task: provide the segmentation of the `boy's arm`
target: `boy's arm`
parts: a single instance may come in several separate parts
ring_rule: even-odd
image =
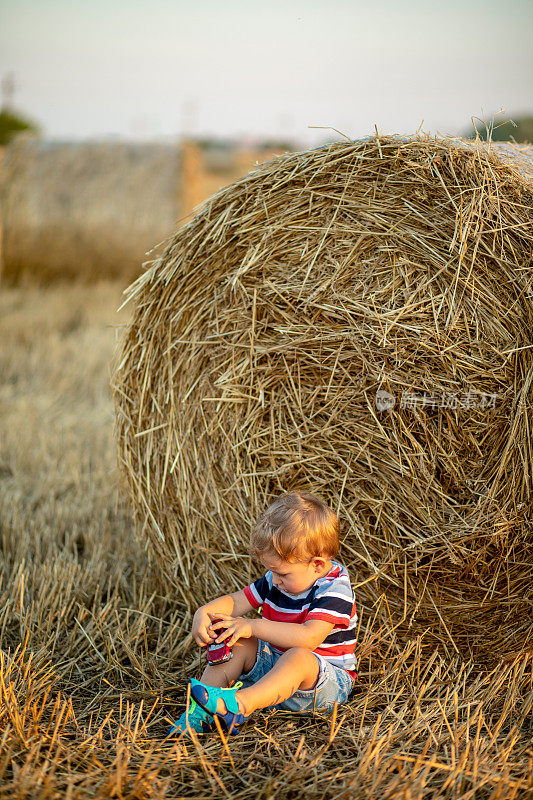
[[[225,617],[229,615],[232,617],[236,616],[240,616],[250,611],[253,607],[248,600],[243,590],[234,593],[222,596],[213,600],[197,609],[194,615],[192,625],[192,635],[197,644],[202,647],[212,643],[214,636],[207,631],[211,623],[211,615]]]
[[[209,613],[215,614],[219,612],[223,614],[228,614],[232,616],[240,616],[250,611],[253,607],[246,597],[244,590],[243,590],[217,598],[201,607],[197,610],[203,610]]]
[[[224,614],[220,623],[216,623],[214,627],[221,630],[217,637],[217,643],[227,639],[230,647],[240,638],[247,638],[254,636],[281,648],[301,647],[312,650],[319,646],[334,627],[334,623],[314,619],[301,623],[276,622],[262,618],[250,619],[239,617],[234,618],[228,615]]]
[[[293,647],[302,647],[312,651],[321,644],[334,627],[333,623],[320,620],[311,620],[301,623],[275,622],[275,621],[260,618],[251,620],[253,635],[268,642],[273,645],[286,649]]]

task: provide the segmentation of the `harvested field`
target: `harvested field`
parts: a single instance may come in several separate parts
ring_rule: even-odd
[[[138,276],[149,252],[170,235],[183,211],[181,204],[182,182],[180,149],[175,145],[155,144],[131,144],[120,142],[65,142],[45,141],[29,136],[20,136],[6,148],[1,171],[0,211],[3,225],[2,282],[13,285],[21,282],[47,284],[52,282],[77,280],[84,283],[120,279],[126,283]]]
[[[117,469],[113,427],[114,412],[109,383],[118,324],[130,326],[129,307],[114,313],[123,300],[121,282],[45,289],[11,288],[0,292],[0,368],[3,378],[0,394],[0,799],[11,800],[191,798],[197,800],[219,797],[265,800],[321,799],[492,800],[533,797],[532,653],[525,648],[487,668],[442,651],[431,632],[404,630],[384,591],[373,605],[360,585],[355,592],[362,598],[359,640],[360,679],[348,703],[334,715],[296,719],[287,713],[258,713],[240,735],[225,743],[216,734],[198,741],[162,740],[169,721],[182,713],[187,679],[200,673],[203,658],[186,634],[199,597],[185,596],[162,579],[144,535],[136,537],[128,494]],[[228,582],[253,574],[247,561],[242,575],[224,550],[218,558],[230,568]],[[341,558],[351,556],[345,541]]]
[[[243,585],[251,568],[245,554],[251,522],[279,492],[306,489],[322,495],[344,520],[343,553],[367,609],[385,601],[402,639],[420,633],[429,652],[438,644],[445,657],[473,658],[486,668],[531,646],[533,627],[533,457],[531,434],[533,427],[533,169],[532,148],[420,137],[373,137],[275,158],[212,197],[175,237],[164,254],[127,290],[134,309],[114,379],[119,457],[128,480],[140,533],[149,539],[164,576],[185,603]]]

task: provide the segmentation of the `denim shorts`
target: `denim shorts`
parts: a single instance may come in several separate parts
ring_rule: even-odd
[[[319,663],[319,672],[316,686],[309,690],[298,690],[288,698],[280,703],[269,707],[276,709],[307,713],[315,711],[332,711],[335,703],[340,704],[347,700],[353,685],[353,680],[346,670],[333,665],[320,655],[313,652]],[[259,639],[258,642],[256,662],[250,671],[239,676],[244,688],[255,683],[270,671],[282,653],[266,642]]]

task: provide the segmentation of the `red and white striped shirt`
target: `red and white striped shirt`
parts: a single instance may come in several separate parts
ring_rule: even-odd
[[[356,605],[347,570],[338,562],[332,561],[332,567],[328,574],[317,580],[310,588],[298,595],[289,595],[273,584],[271,571],[244,588],[244,592],[251,605],[255,608],[262,606],[262,618],[280,622],[302,623],[308,620],[317,619],[333,623],[334,627],[325,639],[313,652],[317,653],[333,664],[348,671],[352,677],[356,677],[357,661],[354,654],[356,639],[355,627],[357,622]],[[284,648],[276,647],[276,651],[283,652]]]

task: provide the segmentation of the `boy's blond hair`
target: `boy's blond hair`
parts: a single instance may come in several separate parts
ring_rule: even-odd
[[[256,557],[269,552],[278,556],[281,560],[290,562],[309,561],[314,557],[325,556],[331,558],[337,555],[339,547],[339,517],[319,497],[307,492],[295,491],[282,495],[274,501],[258,519],[252,530],[250,552]]]

